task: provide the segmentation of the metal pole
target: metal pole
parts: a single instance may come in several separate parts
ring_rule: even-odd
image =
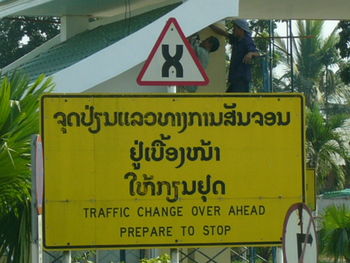
[[[71,251],[63,251],[63,261],[61,262],[66,263],[71,263]]]
[[[43,174],[42,155],[42,147],[40,135],[33,135],[31,143],[31,153],[32,175],[32,183],[31,194],[32,198],[31,205],[32,219],[31,226],[32,230],[31,247],[31,255],[32,263],[43,263],[42,234],[42,222],[41,218],[42,192],[42,178]]]
[[[32,180],[31,197],[32,195],[31,206],[32,217],[31,228],[32,232],[31,245],[31,253],[32,263],[38,263],[39,261],[39,257],[38,252],[39,254],[38,243],[38,222],[36,204],[37,200],[36,199],[36,145],[37,135],[33,135],[31,143],[31,158],[32,176]]]
[[[160,255],[160,249],[152,249],[151,252],[151,257],[154,258],[161,256]]]
[[[120,262],[126,262],[126,251],[124,250],[120,250]]]
[[[255,263],[256,255],[256,249],[254,247],[250,247],[249,250],[250,257],[249,258],[249,262],[251,263]]]
[[[175,86],[169,86],[168,88],[168,92],[171,93],[177,93],[177,87]]]
[[[171,263],[179,263],[179,252],[177,248],[172,248],[170,249],[171,257]]]
[[[284,262],[283,255],[283,251],[281,247],[277,247],[276,250],[276,263],[282,263]]]
[[[290,56],[291,72],[291,91],[294,92],[294,70],[293,49],[293,41],[292,24],[292,20],[289,20],[289,31],[290,47]]]
[[[140,260],[145,258],[145,249],[142,249],[139,251],[140,253],[139,257],[141,258],[139,258]]]
[[[170,249],[171,263],[179,263],[179,252],[177,248],[172,248]],[[169,86],[168,88],[168,92],[171,93],[177,94],[176,93],[177,91],[177,87],[175,86]]]
[[[272,262],[275,263],[276,263],[276,247],[272,247]]]
[[[261,56],[262,60],[261,62],[263,73],[263,92],[271,92],[270,78],[269,74],[268,69],[267,55],[263,56]]]
[[[274,53],[274,33],[273,24],[273,20],[270,20],[269,27],[269,33],[270,37],[269,42],[269,62],[268,60],[269,68],[269,77],[270,91],[272,91],[273,84],[272,86],[273,80],[273,71]]]
[[[99,257],[100,259],[99,250],[96,250],[95,257],[95,259],[96,263],[99,263],[100,262]],[[120,262],[122,262],[121,260]]]
[[[271,66],[271,70],[270,75],[271,73],[270,84],[271,92],[273,92],[274,91],[273,86],[273,70],[274,60],[275,48],[276,44],[275,43],[275,38],[274,29],[272,26],[272,49]]]
[[[42,215],[38,215],[37,219],[38,225],[38,263],[40,263],[44,262],[43,259],[43,243],[42,236],[43,238],[42,219]]]

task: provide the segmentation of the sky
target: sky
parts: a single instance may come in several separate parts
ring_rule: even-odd
[[[325,23],[324,29],[325,29],[323,33],[323,37],[325,37],[329,35],[334,29],[337,25],[339,21],[337,20],[326,20]],[[278,34],[281,35],[285,36],[286,34],[286,23],[282,23],[284,22],[278,24],[277,31]],[[292,28],[293,32],[293,35],[297,35],[297,31],[296,31],[295,27]]]

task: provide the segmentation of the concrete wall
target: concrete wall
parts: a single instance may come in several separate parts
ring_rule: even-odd
[[[210,81],[208,86],[203,86],[198,88],[197,92],[209,93],[220,92],[225,92],[226,88],[226,79],[227,77],[225,63],[225,48],[226,42],[225,37],[219,35],[213,32],[210,28],[206,28],[200,32],[200,35],[202,40],[212,35],[218,38],[220,42],[220,47],[217,51],[210,54],[210,58],[208,67],[206,71]]]
[[[324,199],[326,198],[319,197],[317,200],[317,214],[318,216],[322,216],[324,212],[324,211],[328,206],[335,205],[339,206],[344,205],[350,208],[350,197],[346,197],[330,198]]]

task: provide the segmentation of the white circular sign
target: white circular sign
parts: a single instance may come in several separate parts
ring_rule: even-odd
[[[287,213],[285,220],[282,244],[283,245],[284,259],[285,263],[317,263],[317,245],[316,230],[314,221],[310,210],[304,203],[298,203],[291,206]]]

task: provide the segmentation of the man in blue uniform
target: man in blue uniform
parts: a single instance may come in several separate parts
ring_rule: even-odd
[[[227,92],[249,92],[251,79],[251,65],[253,57],[259,56],[257,49],[253,40],[251,36],[251,32],[247,21],[242,19],[238,19],[234,21],[234,25],[233,32],[234,33],[230,34],[220,28],[215,26],[210,26],[214,31],[229,38],[232,49],[228,79],[229,84]]]

